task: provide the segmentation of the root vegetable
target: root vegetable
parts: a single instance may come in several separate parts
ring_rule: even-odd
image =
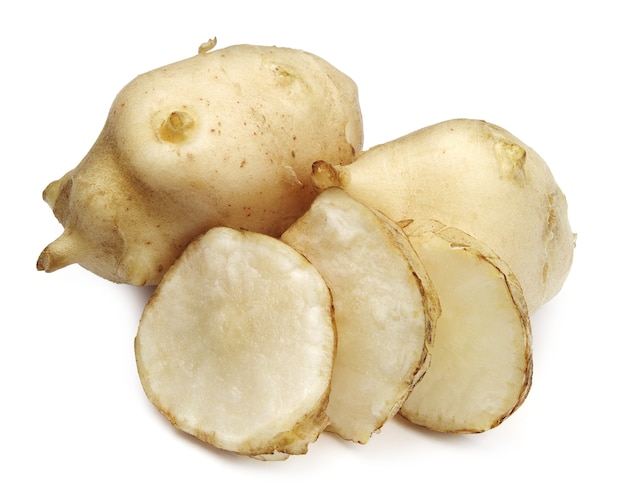
[[[351,441],[364,443],[395,414],[428,367],[434,323],[439,313],[437,297],[423,266],[403,231],[389,219],[353,199],[342,189],[330,188],[319,195],[309,210],[281,235],[283,240],[307,257],[323,276],[332,293],[338,342],[327,413],[330,418],[329,430]]]
[[[437,431],[461,433],[481,432],[495,427],[512,414],[524,401],[530,388],[532,374],[531,331],[528,313],[520,285],[508,266],[482,243],[460,230],[447,227],[435,222],[420,222],[409,225],[405,230],[432,280],[441,304],[441,315],[438,319],[429,369],[405,402],[400,413],[414,423]]]
[[[340,186],[358,200],[380,211],[396,221],[419,219],[435,219],[464,231],[485,243],[509,264],[522,285],[529,311],[533,312],[553,297],[562,287],[571,266],[575,239],[568,221],[566,199],[545,162],[537,153],[504,129],[483,121],[460,119],[442,122],[365,151],[352,164],[341,167],[318,161],[314,170],[314,182],[321,189],[331,186]]]
[[[350,163],[362,149],[363,133],[356,86],[351,79],[325,61],[307,52],[286,48],[240,45],[200,54],[138,76],[121,91],[113,103],[102,133],[80,165],[47,187],[42,195],[66,230],[41,252],[36,268],[50,272],[74,263],[112,281],[138,285],[155,284],[193,238],[214,226],[225,226],[278,236],[306,210],[315,196],[310,174],[311,163],[321,158],[340,165]]]
[[[138,371],[148,398],[176,427],[219,448],[264,459],[283,459],[292,454],[303,454],[329,422],[324,410],[327,404],[336,341],[330,292],[318,271],[297,252],[279,240],[265,235],[217,227],[192,242],[157,287],[142,316],[135,343]]]

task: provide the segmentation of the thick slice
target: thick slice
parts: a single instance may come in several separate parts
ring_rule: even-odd
[[[316,440],[328,423],[324,410],[327,404],[335,349],[335,334],[330,293],[322,277],[306,259],[278,239],[255,233],[216,227],[192,243],[166,274],[146,307],[141,319],[135,344],[138,371],[148,399],[178,428],[217,447],[242,454],[267,458],[306,453],[308,444]]]
[[[438,321],[430,368],[402,407],[401,414],[414,423],[438,431],[462,433],[482,432],[498,425],[518,408],[525,399],[530,388],[532,371],[530,322],[520,285],[507,266],[480,242],[459,230],[430,221],[423,223],[414,223],[404,228],[430,275],[439,296],[442,312]]]
[[[337,352],[327,413],[331,421],[328,429],[349,440],[365,443],[401,406],[414,384],[422,375],[428,364],[433,322],[438,314],[438,302],[422,265],[402,230],[387,218],[351,198],[340,188],[330,188],[318,196],[310,209],[282,235],[282,239],[307,257],[322,274],[332,292],[337,332]]]

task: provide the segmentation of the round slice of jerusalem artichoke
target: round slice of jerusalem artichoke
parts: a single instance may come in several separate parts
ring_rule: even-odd
[[[283,459],[292,454],[303,454],[329,422],[324,411],[327,405],[336,341],[330,292],[317,270],[298,253],[280,240],[261,234],[216,227],[193,242],[166,274],[147,305],[140,321],[135,343],[138,372],[147,397],[179,429],[219,448],[263,459]]]
[[[363,141],[362,121],[356,85],[350,78],[319,57],[300,50],[267,46],[237,45],[198,54],[190,58],[142,74],[125,86],[115,98],[100,136],[78,166],[46,187],[43,196],[64,228],[64,233],[41,252],[36,268],[50,273],[74,262],[109,280],[136,285],[155,285],[192,239],[215,225],[260,232],[277,237],[307,209],[316,195],[311,180],[311,162],[322,158],[336,164],[348,164],[361,152]]]
[[[395,415],[413,387],[428,367],[434,324],[439,313],[437,297],[422,264],[403,231],[391,220],[355,200],[340,188],[330,188],[320,194],[307,212],[282,235],[282,239],[304,255],[320,271],[332,293],[337,331],[337,353],[332,377],[330,397],[326,412],[330,418],[329,430],[348,440],[364,443],[388,420]]]
[[[441,307],[441,315],[438,320],[429,369],[413,390],[399,413],[414,423],[437,431],[459,433],[474,433],[486,431],[498,425],[515,411],[524,401],[530,388],[532,375],[531,328],[526,305],[520,285],[509,266],[481,242],[460,230],[444,226],[440,222],[427,221],[413,223],[404,228],[436,288]]]

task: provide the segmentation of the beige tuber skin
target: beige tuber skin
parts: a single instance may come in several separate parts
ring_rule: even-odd
[[[441,122],[365,151],[350,165],[341,167],[322,162],[315,163],[313,180],[318,189],[340,186],[356,199],[380,211],[398,222],[417,219],[433,219],[462,230],[485,243],[510,265],[522,286],[529,311],[533,312],[557,294],[566,279],[572,262],[575,239],[569,225],[566,199],[545,162],[537,153],[504,129],[481,120],[460,119]]]
[[[320,58],[306,52],[285,48],[239,45],[209,52],[210,43],[194,57],[142,74],[122,89],[113,104],[101,134],[80,165],[47,187],[42,195],[64,228],[64,233],[41,252],[36,268],[50,273],[75,262],[110,281],[139,285],[155,285],[192,239],[214,226],[225,226],[278,236],[305,211],[316,194],[311,182],[311,162],[321,159],[340,165],[350,164],[363,148],[363,130],[356,86],[351,79]]]

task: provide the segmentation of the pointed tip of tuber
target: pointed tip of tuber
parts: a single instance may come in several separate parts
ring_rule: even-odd
[[[50,183],[44,190],[42,194],[43,199],[52,209],[59,195],[61,186],[61,181],[57,180]]]
[[[47,246],[41,253],[38,258],[36,266],[38,271],[53,272],[60,269],[77,262],[79,258],[76,252],[77,248],[74,240],[68,234],[63,234],[56,240]]]
[[[47,247],[41,252],[38,258],[36,266],[38,271],[53,272],[62,268],[74,262],[73,260],[68,260],[68,256],[61,256],[56,254]]]
[[[198,49],[198,54],[203,54],[208,52],[214,48],[216,46],[217,42],[217,38],[215,37],[213,38],[208,40],[208,41],[201,44]]]
[[[332,187],[340,187],[342,182],[342,175],[339,169],[325,161],[319,160],[314,163],[312,167],[312,174],[311,176],[314,187],[319,191]]]

